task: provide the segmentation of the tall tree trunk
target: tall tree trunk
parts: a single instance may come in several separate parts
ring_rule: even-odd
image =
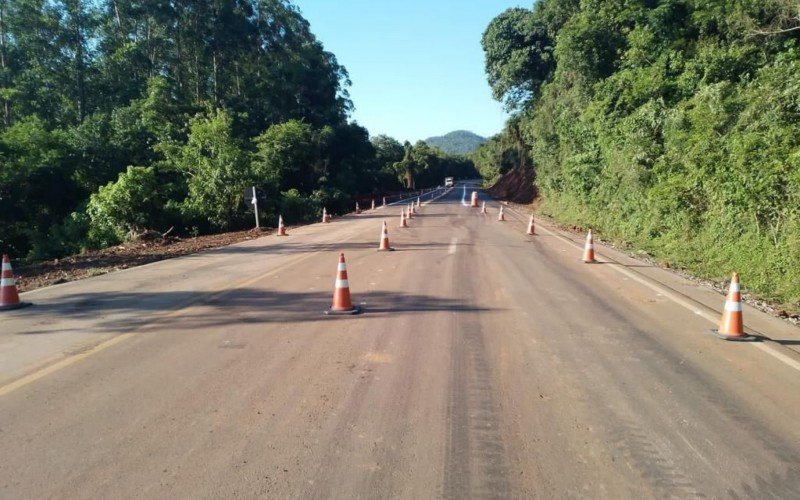
[[[217,107],[219,106],[218,81],[218,75],[217,54],[215,50],[212,55],[213,61],[213,91],[214,95],[213,96],[214,106]]]
[[[78,121],[82,122],[86,114],[85,89],[85,51],[83,35],[84,24],[83,11],[81,4],[82,0],[71,0],[67,5],[67,10],[70,24],[67,28],[71,41],[73,45],[74,55],[73,67],[74,73],[75,95],[74,100],[78,116]]]
[[[195,102],[200,104],[200,78],[199,55],[195,52]]]
[[[0,0],[0,71],[2,74],[2,78],[0,78],[0,87],[7,88],[8,80],[6,73],[7,68],[6,63],[6,41],[5,18],[6,0]],[[3,123],[6,128],[10,126],[10,104],[9,99],[5,98],[3,100]]]
[[[119,28],[121,28],[121,20],[119,11],[118,2],[115,0],[113,3],[113,5],[115,13],[115,17],[118,29]]]

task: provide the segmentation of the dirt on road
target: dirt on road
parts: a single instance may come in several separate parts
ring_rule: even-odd
[[[271,234],[274,230],[262,228],[189,238],[171,237],[169,236],[146,240],[132,241],[104,249],[87,251],[78,255],[26,265],[15,265],[14,270],[19,292],[24,292],[51,285],[68,282],[140,265],[195,253],[206,249],[225,246]]]

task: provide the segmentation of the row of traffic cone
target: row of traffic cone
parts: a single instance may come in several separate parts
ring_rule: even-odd
[[[740,282],[738,273],[733,273],[723,313],[718,328],[711,332],[722,339],[737,341],[753,340],[756,338],[744,333]],[[344,254],[340,253],[333,299],[329,314],[355,314],[360,312],[360,308],[353,305],[351,301]],[[20,300],[9,256],[4,254],[2,258],[2,268],[0,274],[0,311],[18,309],[31,305]],[[594,250],[593,233],[589,229],[584,249],[583,261],[587,263],[596,263]],[[383,220],[379,251],[394,251],[389,242],[387,222]],[[531,214],[526,234],[535,235],[534,218]],[[281,215],[279,216],[278,236],[287,236]],[[401,215],[401,227],[408,227],[406,222],[405,209]],[[411,203],[408,214],[412,218],[415,211],[415,204]],[[498,220],[504,220],[503,213],[503,207],[501,205]],[[323,221],[327,213],[323,208]],[[485,212],[485,201],[481,211]],[[420,202],[418,197],[416,204],[418,207]]]
[[[739,276],[739,273],[733,273],[725,306],[718,328],[710,331],[715,335],[720,338],[727,340],[738,341],[744,341],[755,340],[755,337],[745,334],[743,324],[742,305]],[[588,231],[584,248],[583,262],[588,263],[596,263],[597,261],[595,257],[593,235],[591,230]]]
[[[755,339],[755,337],[745,334],[743,324],[741,295],[739,277],[739,273],[733,273],[725,306],[718,328],[711,331],[717,336],[726,340],[742,341]],[[590,229],[586,237],[582,261],[586,263],[597,263],[594,250],[594,242],[593,233]],[[530,235],[535,235],[535,229],[534,216],[531,214],[526,233]],[[501,204],[497,221],[505,221],[503,206]],[[486,213],[486,206],[484,201],[480,213]],[[473,206],[477,206],[475,202],[475,192],[473,192]]]
[[[351,299],[345,258],[344,253],[340,253],[337,271],[337,276],[334,287],[334,293],[331,307],[325,314],[357,314],[361,311],[359,307],[353,304]],[[390,246],[388,234],[388,228],[387,223],[384,219],[382,226],[381,237],[378,251],[392,251],[395,249]]]

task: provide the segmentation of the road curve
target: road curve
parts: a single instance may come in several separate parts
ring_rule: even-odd
[[[461,188],[423,207],[407,229],[398,229],[399,207],[390,207],[294,230],[285,238],[271,237],[24,295],[35,307],[0,315],[0,498],[502,498],[800,498],[800,379],[797,330],[749,310],[745,320],[775,341],[765,347],[721,341],[706,333],[712,323],[686,306],[720,310],[725,299],[681,278],[597,246],[604,264],[585,265],[571,242],[580,239],[547,226],[536,236],[524,235],[525,217],[497,222],[497,204],[488,198],[489,214],[462,205]],[[327,317],[340,250],[346,255],[352,298],[366,310],[359,316]],[[376,252],[385,218],[394,252]]]

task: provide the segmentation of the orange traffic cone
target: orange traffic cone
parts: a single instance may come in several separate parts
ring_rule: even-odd
[[[471,207],[478,207],[478,193],[477,191],[473,191],[471,195]]]
[[[2,270],[0,276],[0,311],[17,309],[32,305],[29,303],[25,303],[21,302],[17,291],[16,282],[14,278],[12,269],[8,255],[2,255]]]
[[[382,197],[382,205],[385,206],[386,206],[386,197],[384,197],[386,196]]]
[[[328,215],[325,207],[323,207],[322,218],[322,223],[328,223],[329,221],[329,217]]]
[[[348,277],[344,254],[340,253],[337,271],[337,276],[332,304],[329,310],[324,313],[329,314],[356,314],[360,312],[360,308],[352,304],[350,295]]]
[[[595,258],[594,249],[593,239],[593,235],[591,230],[589,230],[586,240],[584,253],[583,258],[583,262],[588,263],[593,263],[597,262]]]
[[[356,202],[355,207],[355,213],[357,214],[361,214],[362,212],[361,210],[358,202]]]
[[[407,212],[407,219],[413,219],[414,217],[415,212],[413,207],[413,203],[410,203]]]
[[[401,222],[399,227],[401,228],[405,228],[409,227],[407,221],[406,215],[405,213],[405,209],[401,209]]]
[[[278,231],[277,236],[287,236],[286,230],[284,224],[282,217],[282,215],[279,215],[278,227]]]
[[[487,213],[486,206],[486,201],[482,202],[481,212],[482,214],[486,214]]]
[[[497,220],[500,221],[505,221],[504,210],[502,205],[501,205]]]
[[[732,279],[730,284],[725,306],[719,325],[718,329],[711,330],[714,335],[725,340],[738,341],[746,341],[755,340],[756,336],[746,335],[744,331],[740,282],[738,273],[733,273]]]
[[[371,201],[371,210],[375,210],[375,201],[373,198]]]
[[[421,202],[420,197],[418,197],[416,203],[416,205],[419,209],[421,206]]]
[[[386,221],[384,219],[382,230],[381,239],[378,251],[392,251],[395,249],[390,246],[389,241],[388,234],[388,230]]]
[[[535,235],[534,218],[533,214],[531,214],[527,230],[527,234],[530,235]]]

